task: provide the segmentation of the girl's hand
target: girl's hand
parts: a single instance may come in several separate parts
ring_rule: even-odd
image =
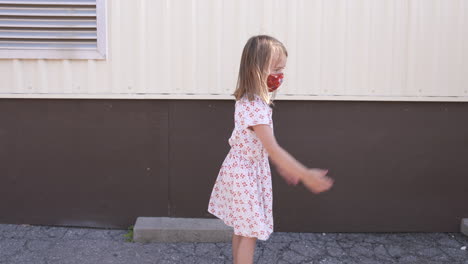
[[[284,178],[288,185],[294,185],[294,186],[298,184],[299,182],[299,178],[293,175],[288,173],[279,167],[277,167],[277,170],[282,177]]]
[[[334,182],[334,180],[327,176],[328,170],[318,169],[309,169],[306,174],[302,179],[302,182],[306,188],[310,190],[312,192],[317,194],[326,191],[331,188]]]

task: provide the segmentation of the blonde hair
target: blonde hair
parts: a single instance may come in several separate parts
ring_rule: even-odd
[[[287,57],[288,55],[286,48],[279,40],[267,35],[258,35],[250,38],[245,45],[243,51],[241,59],[236,89],[233,95],[234,95],[237,101],[247,94],[249,101],[253,101],[256,94],[268,104],[273,104],[268,90],[267,83],[268,72],[272,61],[282,55]]]

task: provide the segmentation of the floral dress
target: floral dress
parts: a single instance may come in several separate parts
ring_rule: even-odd
[[[222,164],[211,194],[207,211],[223,221],[227,225],[233,227],[234,234],[249,237],[255,237],[261,240],[267,240],[273,231],[272,192],[271,172],[267,153],[261,142],[254,132],[247,127],[261,124],[265,124],[273,128],[272,115],[272,108],[256,95],[255,100],[251,101],[245,96],[235,103],[235,126],[229,141],[231,148]]]

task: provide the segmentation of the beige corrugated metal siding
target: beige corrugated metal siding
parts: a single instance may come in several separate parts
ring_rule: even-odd
[[[0,97],[75,98],[182,98],[191,99],[230,98],[235,86],[242,47],[250,35],[264,33],[273,35],[284,42],[290,53],[287,67],[285,85],[279,89],[277,99],[334,100],[415,100],[468,101],[468,0],[265,0],[261,1],[241,0],[113,0],[107,2],[107,60],[0,59]]]

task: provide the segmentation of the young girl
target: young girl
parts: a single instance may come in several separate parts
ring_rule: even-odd
[[[329,170],[315,169],[309,169],[304,166],[278,145],[273,132],[272,111],[270,107],[275,90],[281,85],[288,54],[283,44],[274,38],[266,35],[250,37],[243,50],[236,90],[234,94],[236,100],[235,107],[235,126],[229,141],[231,148],[222,165],[213,188],[209,202],[208,212],[223,220],[226,225],[233,227],[234,233],[232,240],[232,251],[234,263],[252,263],[257,239],[267,240],[273,231],[272,192],[271,172],[268,157],[271,160],[287,183],[295,185],[301,182],[312,192],[319,193],[328,190],[333,185],[333,180],[326,175]]]

